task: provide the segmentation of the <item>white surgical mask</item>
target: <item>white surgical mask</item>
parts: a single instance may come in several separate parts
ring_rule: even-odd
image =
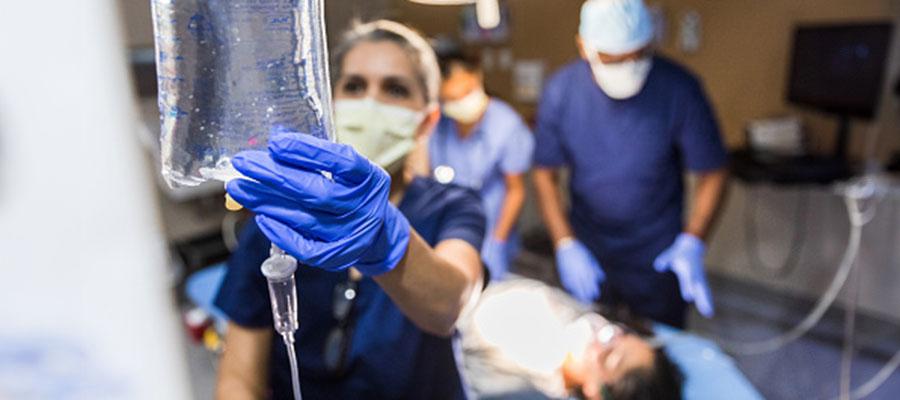
[[[445,102],[443,106],[443,111],[445,115],[463,124],[471,124],[477,121],[482,116],[488,105],[489,98],[482,88],[478,88],[459,100]]]
[[[366,99],[335,100],[335,124],[338,140],[353,147],[356,151],[390,172],[395,172],[402,165],[401,161],[415,146],[415,134],[425,117],[425,113],[398,106],[385,104],[370,98]]]
[[[605,64],[600,61],[599,56],[596,51],[586,49],[589,55],[589,60],[595,81],[606,94],[613,99],[622,100],[636,96],[643,88],[645,84],[652,66],[652,59],[648,57],[611,64]]]

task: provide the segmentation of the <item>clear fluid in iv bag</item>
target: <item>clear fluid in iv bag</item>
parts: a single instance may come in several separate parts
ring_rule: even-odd
[[[269,134],[274,127],[311,134],[328,140],[332,139],[330,86],[322,0],[152,0],[155,34],[161,127],[162,175],[171,186],[194,186],[210,179],[227,180],[238,176],[230,166],[230,159],[241,150],[265,148]]]

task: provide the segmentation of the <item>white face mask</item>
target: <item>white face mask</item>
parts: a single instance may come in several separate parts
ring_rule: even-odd
[[[489,98],[482,88],[478,88],[459,100],[445,102],[442,108],[445,115],[463,124],[472,124],[481,118],[488,105]]]
[[[398,106],[385,104],[370,98],[362,99],[339,100],[335,101],[335,125],[339,142],[352,146],[356,151],[390,172],[394,172],[403,164],[399,162],[413,149],[415,143],[415,134],[425,117],[425,113]]]
[[[612,64],[604,64],[600,61],[599,56],[596,51],[587,49],[585,50],[589,55],[589,59],[595,80],[602,90],[610,97],[614,99],[621,100],[627,99],[635,96],[642,90],[645,84],[652,66],[652,59],[648,57]]]

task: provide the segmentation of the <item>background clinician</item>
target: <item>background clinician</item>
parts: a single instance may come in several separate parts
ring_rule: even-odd
[[[693,302],[701,314],[712,317],[713,305],[704,270],[705,240],[719,208],[727,178],[727,157],[715,117],[699,79],[676,63],[653,53],[654,27],[650,16],[642,0],[588,0],[583,5],[577,42],[583,59],[568,65],[554,75],[545,88],[539,108],[534,178],[543,216],[554,241],[559,272],[563,286],[582,301],[627,305],[633,313],[678,327],[685,325],[687,302]],[[571,208],[567,219],[558,187],[557,171],[565,166],[570,172]],[[683,222],[684,171],[696,176],[692,211]]]
[[[484,240],[484,218],[477,192],[423,178],[403,180],[405,160],[421,136],[431,133],[439,117],[437,95],[440,79],[435,55],[422,37],[398,23],[380,21],[355,27],[335,53],[335,122],[339,140],[350,145],[332,143],[299,133],[278,133],[271,135],[268,152],[243,152],[232,161],[236,168],[251,180],[235,180],[227,186],[232,197],[258,215],[240,237],[240,247],[233,256],[215,303],[230,318],[216,392],[221,399],[266,398],[291,399],[290,377],[286,349],[275,341],[266,283],[258,268],[268,255],[271,240],[304,264],[297,271],[300,328],[295,336],[304,399],[463,398],[464,394],[450,337],[462,309],[481,290],[483,269],[478,250]]]
[[[456,49],[451,48],[439,54],[443,80],[441,95],[443,116],[430,140],[429,153],[434,176],[440,182],[451,182],[478,190],[481,194],[487,219],[487,236],[482,248],[482,255],[494,281],[503,278],[520,245],[516,225],[526,197],[524,174],[530,169],[534,146],[533,134],[516,111],[504,101],[486,95],[484,84],[484,77],[479,63]]]

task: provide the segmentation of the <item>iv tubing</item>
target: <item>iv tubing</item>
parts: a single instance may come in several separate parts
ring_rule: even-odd
[[[850,371],[848,366],[843,368],[841,378],[846,382],[842,388],[842,393],[840,393],[840,398],[845,399],[860,400],[868,397],[884,384],[900,366],[900,351],[897,351],[887,363],[871,378],[866,382],[855,389],[849,395],[843,389],[848,388],[849,390]],[[874,217],[874,210],[867,215],[863,216],[870,218]],[[879,193],[879,195],[884,195],[888,193]],[[848,318],[846,323],[850,322]],[[848,339],[852,340],[852,336]],[[892,190],[887,191],[892,193]],[[845,324],[845,329],[848,327]]]
[[[845,347],[842,362],[842,367],[841,376],[842,384],[840,396],[835,399],[844,399],[860,400],[868,397],[884,384],[900,366],[900,351],[897,351],[892,357],[870,380],[848,393],[851,386],[850,377],[850,363],[852,360],[847,358],[851,352]],[[852,309],[848,309],[848,313],[845,322],[845,346],[850,345],[853,340],[855,322],[853,318],[855,315],[856,301],[859,299],[854,299],[851,305]],[[854,276],[855,284],[858,285],[859,276]]]
[[[879,372],[868,381],[853,391],[852,395],[852,399],[857,400],[865,398],[869,396],[882,385],[883,385],[900,366],[900,351],[898,351]]]
[[[839,391],[841,400],[850,400],[851,396],[852,382],[852,364],[854,356],[855,342],[856,316],[860,290],[862,265],[858,264],[851,273],[849,291],[850,302],[845,312],[844,335],[844,345],[842,350],[840,372],[840,387]]]
[[[302,394],[300,389],[299,374],[299,370],[296,355],[293,336],[290,334],[284,334],[283,336],[284,343],[287,348],[291,371],[292,381],[292,387],[295,400],[302,400]]]
[[[791,330],[779,336],[767,340],[744,343],[720,339],[716,340],[725,348],[734,354],[751,355],[772,352],[804,335],[818,323],[836,299],[854,267],[861,240],[862,228],[874,219],[878,203],[886,194],[895,192],[900,195],[900,190],[891,189],[878,182],[877,171],[874,160],[881,127],[877,124],[871,128],[865,146],[866,172],[870,175],[859,185],[852,185],[842,190],[851,225],[851,231],[842,261],[833,281],[826,292],[807,317]],[[887,381],[900,366],[900,351],[896,352],[892,358],[868,381],[849,393],[851,384],[850,377],[852,358],[852,342],[854,338],[856,305],[858,294],[857,288],[845,318],[845,346],[843,350],[841,370],[841,392],[838,398],[857,400],[868,397]],[[860,200],[874,200],[874,204],[864,211],[859,207]],[[854,277],[854,285],[858,287],[860,278],[857,273]],[[876,179],[868,179],[874,175]]]
[[[859,251],[863,226],[872,220],[874,214],[871,209],[864,212],[860,210],[858,205],[861,198],[855,194],[847,193],[844,198],[851,224],[851,228],[847,246],[838,271],[828,289],[807,317],[792,329],[786,333],[770,339],[752,342],[742,342],[719,340],[720,344],[727,350],[733,353],[745,355],[754,355],[772,352],[801,337],[810,331],[821,319],[837,298],[852,270]]]

